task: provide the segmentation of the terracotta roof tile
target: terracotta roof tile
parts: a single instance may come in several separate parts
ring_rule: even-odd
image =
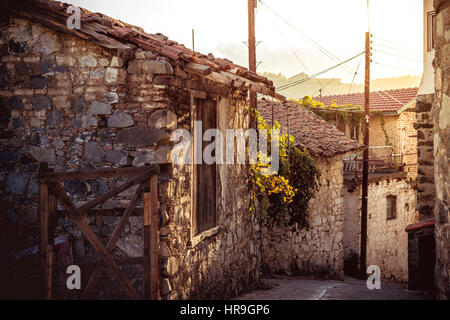
[[[258,101],[258,110],[263,118],[269,123],[271,123],[272,115],[272,109],[273,107],[274,120],[279,122],[282,127],[282,131],[286,133],[287,123],[287,108],[289,105],[290,111],[290,115],[289,119],[290,125],[290,133],[294,138],[295,144],[301,148],[305,148],[314,156],[318,156],[331,157],[337,155],[362,149],[364,147],[358,142],[349,138],[343,133],[317,115],[296,103],[291,101],[285,102],[274,102],[263,99]]]
[[[399,110],[407,103],[416,97],[418,89],[417,87],[415,88],[408,88],[371,92],[370,97],[370,111],[387,112],[394,112]],[[364,93],[352,93],[354,94],[333,95],[318,97],[314,97],[315,101],[319,101],[329,106],[333,100],[336,100],[338,105],[351,104],[360,106],[364,108]]]
[[[153,51],[175,61],[193,62],[209,66],[214,71],[218,72],[227,71],[267,87],[274,92],[273,81],[250,71],[246,68],[235,64],[231,61],[227,59],[214,58],[211,54],[207,55],[193,51],[159,33],[153,34],[146,33],[142,28],[131,25],[99,13],[93,13],[81,7],[81,29],[71,29],[67,28],[66,23],[67,19],[70,15],[66,10],[71,4],[48,0],[2,0],[0,6],[5,8],[18,15],[31,19],[56,30],[72,34],[81,38],[95,42],[107,48],[126,49],[130,49],[140,47],[144,49]]]

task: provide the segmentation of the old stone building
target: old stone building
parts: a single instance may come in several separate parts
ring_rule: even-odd
[[[370,111],[371,113],[369,142],[370,146],[391,146],[386,151],[380,152],[380,157],[388,153],[392,154],[394,162],[400,165],[405,164],[405,171],[408,172],[408,178],[415,180],[417,177],[417,148],[418,134],[414,124],[416,120],[415,106],[416,102],[416,96],[418,88],[404,88],[400,89],[379,91],[373,91],[370,95]],[[356,105],[364,108],[364,93],[351,93],[353,94],[334,95],[318,97],[314,97],[314,99],[328,105],[334,102],[339,105],[346,105],[344,104]],[[349,137],[363,143],[363,138],[362,127],[355,127],[340,120],[336,121],[332,120],[332,123]]]
[[[320,117],[296,103],[292,102],[281,103],[259,100],[258,109],[265,120],[269,122],[278,121],[285,133],[288,125],[287,116],[289,111],[289,132],[294,138],[294,144],[299,147],[308,150],[316,162],[321,173],[318,189],[308,205],[308,220],[310,228],[306,229],[281,227],[269,230],[262,228],[262,263],[264,272],[277,273],[311,275],[344,280],[344,197],[343,165],[342,158],[348,153],[362,149],[362,145],[346,136]]]
[[[407,174],[404,170],[391,173],[380,173],[374,172],[369,174],[367,226],[367,265],[376,265],[380,267],[381,275],[383,279],[400,282],[408,282],[408,236],[404,229],[410,224],[417,222],[416,197],[416,186],[407,178]],[[361,226],[361,200],[362,192],[360,179],[355,179],[353,172],[346,172],[344,176],[344,185],[345,189],[344,200],[344,256],[347,274],[356,275],[359,269],[359,261]]]
[[[230,297],[251,286],[259,278],[261,258],[257,220],[248,214],[247,169],[246,165],[176,165],[171,158],[171,151],[176,141],[171,141],[171,134],[177,129],[185,129],[196,135],[191,129],[194,120],[202,120],[204,128],[247,129],[249,121],[246,101],[249,88],[263,94],[275,96],[274,89],[270,81],[226,60],[194,52],[160,34],[147,34],[140,28],[82,8],[80,28],[67,28],[68,4],[52,1],[25,0],[21,1],[2,1],[0,32],[0,88],[1,102],[0,145],[1,257],[9,257],[2,265],[2,287],[10,297],[16,293],[20,296],[37,297],[31,288],[36,280],[27,281],[33,270],[20,271],[14,264],[16,253],[36,245],[38,238],[38,212],[39,186],[36,173],[39,162],[47,162],[51,168],[61,171],[159,164],[160,242],[160,294],[165,299]],[[132,216],[113,253],[115,257],[142,258],[142,216]],[[72,181],[64,184],[67,193],[78,205],[113,188],[124,180],[119,178],[107,180]],[[93,250],[71,221],[59,219],[57,232],[67,238],[71,248],[70,263],[76,263],[88,258]],[[88,218],[89,225],[107,240],[120,217],[98,216]],[[134,192],[133,188],[97,208],[103,210],[126,207]],[[137,275],[132,281],[138,290],[143,284]],[[28,283],[22,287],[13,282],[19,278]]]
[[[434,277],[437,297],[443,299],[450,299],[450,271],[449,254],[450,250],[449,223],[449,183],[450,175],[448,170],[449,164],[449,124],[450,116],[449,79],[448,75],[450,64],[449,60],[450,36],[450,0],[423,0],[423,13],[424,31],[423,35],[424,53],[423,75],[417,98],[418,102],[416,110],[417,118],[415,126],[418,130],[418,157],[419,187],[418,202],[421,224],[417,230],[434,228],[434,242],[410,253],[411,264],[418,270],[421,256],[427,257],[426,251],[435,248],[435,258]],[[412,228],[409,232],[413,235],[416,231]],[[419,274],[423,279],[424,275]],[[434,224],[429,223],[434,220]]]
[[[434,4],[435,22],[433,28],[433,37],[432,42],[434,47],[435,53],[433,64],[435,71],[435,91],[433,103],[433,143],[434,165],[434,174],[436,189],[436,195],[434,211],[435,221],[436,263],[435,274],[438,298],[445,299],[450,299],[450,174],[449,170],[450,146],[450,80],[449,76],[450,68],[450,1],[446,0],[434,0]]]

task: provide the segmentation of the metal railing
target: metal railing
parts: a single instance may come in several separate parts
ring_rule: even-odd
[[[393,150],[392,146],[373,146],[369,148],[369,173],[388,173],[402,170],[402,154],[393,154]],[[358,173],[362,172],[363,166],[363,157],[362,152],[350,154],[343,160],[343,168],[344,172],[354,172],[356,177],[358,177]]]

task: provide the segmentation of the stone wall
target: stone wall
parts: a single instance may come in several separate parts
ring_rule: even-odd
[[[266,227],[262,228],[263,271],[267,274],[288,274],[311,275],[335,279],[343,279],[344,275],[343,246],[344,225],[343,200],[343,177],[342,156],[336,156],[329,158],[315,158],[321,173],[319,186],[314,198],[310,200],[308,218],[310,228],[298,230],[294,228],[274,228],[269,231]]]
[[[417,179],[418,171],[417,142],[417,130],[413,127],[416,120],[416,116],[415,109],[411,108],[403,111],[398,117],[397,124],[397,129],[399,137],[400,152],[404,154],[401,158],[401,164],[405,164],[404,171],[408,173],[408,178],[415,182]]]
[[[38,187],[36,169],[40,161],[47,161],[51,168],[64,170],[161,164],[161,175],[159,179],[161,210],[161,257],[162,291],[164,299],[230,297],[245,289],[259,278],[258,242],[254,235],[258,227],[247,214],[248,204],[246,199],[247,173],[245,166],[220,166],[217,179],[218,201],[218,227],[201,241],[190,236],[191,167],[180,167],[170,164],[171,132],[177,128],[190,129],[190,95],[186,89],[169,85],[170,80],[187,79],[189,75],[163,57],[148,51],[122,52],[103,48],[90,42],[52,30],[27,20],[13,18],[0,25],[0,149],[0,225],[2,229],[0,252],[2,257],[35,245],[38,241]],[[248,117],[245,106],[245,92],[230,92],[225,90],[227,98],[219,98],[221,124],[225,128],[246,128]],[[132,217],[114,251],[114,256],[143,257],[142,217]],[[65,182],[64,187],[78,205],[107,191],[123,181],[119,179],[99,180]],[[68,235],[73,248],[75,264],[94,253],[72,222],[59,220],[57,233]],[[90,226],[105,240],[118,222],[119,217],[98,217],[89,219]],[[103,209],[125,207],[135,189],[131,189],[102,205]],[[2,275],[10,274],[12,261],[2,262]],[[138,289],[142,289],[142,275],[132,280]],[[207,92],[202,98],[214,99]],[[21,289],[19,296],[28,290]],[[31,274],[21,274],[22,279]]]
[[[401,178],[390,177],[370,178],[368,190],[367,265],[378,265],[381,270],[381,275],[383,279],[395,281],[406,282],[408,278],[408,237],[405,231],[406,226],[417,221],[417,214],[415,206],[415,190],[403,174]],[[344,207],[350,211],[345,213],[344,228],[345,259],[347,263],[359,263],[360,237],[361,185],[355,186],[348,182],[344,198]],[[395,219],[387,219],[386,211],[387,195],[393,195],[397,196],[396,209],[397,214]]]
[[[434,210],[436,224],[435,229],[436,251],[436,257],[435,278],[437,281],[437,297],[443,299],[450,299],[450,219],[449,215],[450,211],[450,173],[449,168],[450,160],[450,1],[446,0],[435,0],[434,5],[436,13],[436,23],[433,32],[434,37],[435,57],[433,64],[435,68],[435,94],[433,103],[434,109],[433,116],[434,132],[433,130],[434,150],[434,169],[436,189],[436,201]]]
[[[417,129],[417,148],[418,170],[418,180],[417,198],[419,217],[420,220],[428,218],[433,216],[433,212],[435,195],[434,172],[433,161],[434,161],[433,148],[433,111],[432,109],[433,95],[420,95],[417,97],[416,110],[416,121],[413,126]]]
[[[172,290],[168,296],[169,299],[200,299],[227,298],[236,295],[258,281],[260,274],[259,224],[255,217],[248,213],[248,182],[247,165],[238,165],[222,164],[218,165],[216,191],[218,195],[217,211],[218,217],[218,227],[197,235],[191,234],[191,221],[192,217],[189,182],[191,177],[188,167],[173,166],[173,176],[168,183],[165,195],[167,202],[164,206],[168,216],[167,223],[161,228],[162,242],[161,253],[162,257],[163,293],[169,292],[169,283]],[[245,103],[241,100],[231,99],[220,99],[218,104],[219,110],[218,117],[219,129],[223,132],[228,128],[248,128],[248,114]],[[178,195],[174,198],[170,196],[174,192]]]

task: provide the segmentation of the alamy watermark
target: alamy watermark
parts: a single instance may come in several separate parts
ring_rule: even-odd
[[[248,163],[255,164],[259,161],[263,166],[261,173],[264,175],[272,175],[278,173],[279,167],[279,155],[280,133],[279,129],[274,129],[270,130],[270,157],[268,150],[268,139],[269,135],[268,130],[264,129],[255,130],[251,128],[244,131],[243,129],[226,129],[225,135],[220,129],[208,129],[203,134],[201,121],[194,121],[194,126],[193,130],[194,138],[192,143],[191,133],[185,129],[175,129],[170,137],[173,142],[178,142],[172,150],[171,155],[172,163],[179,165],[188,164],[246,164],[246,148],[248,151]],[[203,142],[210,142],[207,146],[203,148]]]
[[[80,7],[74,6],[72,5],[67,7],[67,13],[71,14],[66,21],[66,26],[70,29],[81,29],[81,12]]]
[[[367,278],[366,284],[368,289],[370,290],[377,289],[381,289],[381,271],[379,266],[375,265],[369,265],[367,269],[366,273],[371,275]]]

